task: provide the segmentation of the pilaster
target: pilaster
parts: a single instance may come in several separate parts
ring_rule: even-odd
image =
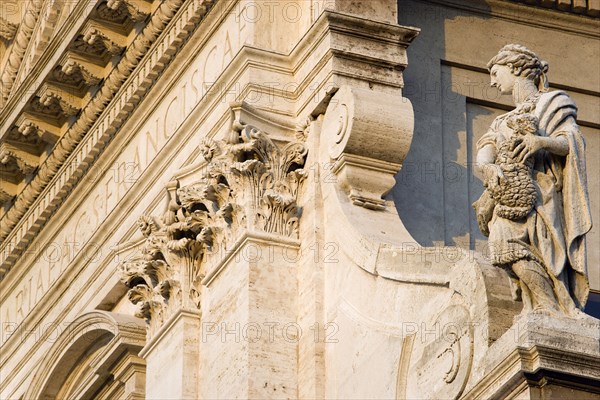
[[[146,373],[146,399],[155,399],[192,400],[200,398],[197,385],[199,372],[199,338],[198,334],[200,323],[199,311],[178,309],[141,351],[140,356],[146,359],[147,366]]]

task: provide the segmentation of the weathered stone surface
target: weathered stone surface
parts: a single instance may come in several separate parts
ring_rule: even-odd
[[[68,3],[31,1],[19,16],[0,15],[17,27],[13,38],[0,40],[2,94],[0,116],[2,221],[0,315],[0,398],[196,399],[201,398],[531,398],[590,397],[598,393],[598,321],[593,319],[525,312],[508,268],[494,266],[470,205],[483,191],[483,177],[469,161],[475,161],[476,142],[500,114],[514,107],[491,86],[485,63],[505,42],[525,43],[552,62],[551,78],[578,103],[577,122],[587,139],[588,174],[597,167],[596,114],[598,80],[594,68],[597,20],[565,11],[583,12],[581,6],[551,10],[496,0],[482,4],[464,1],[309,1],[103,0]],[[525,165],[493,194],[508,215],[531,212],[531,166]],[[418,159],[453,161],[470,180],[419,181],[409,180]],[[524,138],[543,117],[510,121]],[[597,250],[589,245],[588,262],[592,293],[600,278],[593,275]],[[492,161],[508,172],[516,159],[506,151]],[[598,187],[590,184],[592,219],[598,203]],[[579,51],[587,63],[570,62]],[[586,237],[590,243],[597,237],[593,227]],[[414,85],[433,83],[415,92]],[[480,32],[492,32],[488,42]]]

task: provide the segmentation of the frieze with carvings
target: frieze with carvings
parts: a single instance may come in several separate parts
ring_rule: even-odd
[[[138,306],[137,316],[147,319],[150,337],[174,310],[180,307],[188,309],[199,307],[200,288],[203,275],[202,264],[207,258],[221,256],[232,247],[237,238],[245,231],[267,233],[288,238],[299,238],[298,226],[301,213],[297,203],[298,193],[306,174],[303,168],[308,153],[304,143],[297,141],[283,144],[277,143],[264,132],[252,126],[235,121],[229,138],[222,140],[205,139],[201,146],[205,163],[196,181],[180,188],[175,180],[167,189],[171,197],[167,211],[161,217],[145,216],[139,218],[139,228],[146,239],[141,251],[134,260],[123,263],[120,268],[121,280],[130,288],[129,299]]]

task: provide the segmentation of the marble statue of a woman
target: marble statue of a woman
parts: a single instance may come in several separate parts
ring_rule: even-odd
[[[585,306],[589,291],[586,266],[585,236],[592,226],[586,179],[584,139],[576,122],[576,105],[564,91],[548,91],[546,75],[548,64],[540,60],[537,55],[523,46],[511,44],[504,47],[488,63],[492,85],[498,88],[502,94],[512,94],[516,107],[511,111],[496,118],[489,129],[477,143],[477,162],[483,173],[486,190],[474,205],[480,229],[489,237],[489,250],[493,264],[507,269],[518,280],[524,305],[524,312],[537,312],[575,317],[583,316],[580,310]],[[530,134],[524,134],[519,127],[518,120],[529,121]]]

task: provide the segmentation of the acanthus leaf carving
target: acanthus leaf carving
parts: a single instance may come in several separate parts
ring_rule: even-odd
[[[308,151],[302,142],[294,142],[281,145],[275,142],[264,132],[254,127],[235,121],[229,138],[216,141],[206,138],[200,146],[205,162],[194,182],[180,187],[175,180],[168,187],[171,198],[166,212],[161,217],[141,216],[138,222],[139,228],[146,239],[139,255],[140,261],[121,265],[121,279],[130,289],[130,299],[138,305],[138,313],[148,320],[150,336],[174,308],[171,307],[191,308],[199,307],[201,280],[204,276],[203,263],[209,258],[222,256],[226,250],[230,249],[243,231],[258,231],[286,237],[297,238],[301,211],[297,204],[299,189],[306,175],[303,168]],[[174,287],[178,287],[178,302],[172,300]],[[156,262],[160,263],[160,270],[153,266]]]
[[[73,52],[67,52],[67,54],[55,73],[57,80],[62,83],[70,83],[75,86],[79,86],[81,82],[88,86],[93,86],[99,84],[104,77],[103,66],[98,65],[91,62],[84,57],[79,56]]]
[[[42,106],[47,107],[48,110],[58,110],[57,114],[61,114],[66,117],[77,115],[81,108],[81,99],[66,91],[51,85],[44,85],[39,94],[39,102]]]
[[[10,22],[5,19],[1,17],[0,18],[0,38],[4,39],[6,41],[11,41],[15,36],[17,31],[18,25]]]
[[[102,77],[95,74],[91,71],[81,64],[78,64],[72,61],[72,62],[63,66],[62,71],[69,75],[73,74],[77,70],[81,75],[82,79],[87,85],[92,86],[99,84],[102,79]]]
[[[33,144],[37,144],[41,140],[54,145],[58,140],[60,136],[60,127],[55,124],[49,122],[47,118],[40,117],[31,113],[23,113],[17,121],[16,125],[17,131],[20,135],[20,138],[28,138]],[[35,138],[38,140],[33,140]]]
[[[90,28],[83,36],[83,41],[91,46],[96,46],[101,45],[109,54],[114,55],[118,55],[122,53],[125,48],[124,44],[119,40],[114,37],[116,35],[111,35],[106,32],[100,30],[96,28]]]
[[[22,145],[20,147],[7,142],[0,144],[0,164],[10,167],[11,165],[16,167],[24,175],[29,175],[38,167],[39,157],[23,148],[27,146]]]
[[[142,2],[138,1],[126,0],[107,0],[106,6],[110,9],[117,12],[124,8],[126,10],[132,21],[136,22],[143,21],[149,14],[149,4]]]

